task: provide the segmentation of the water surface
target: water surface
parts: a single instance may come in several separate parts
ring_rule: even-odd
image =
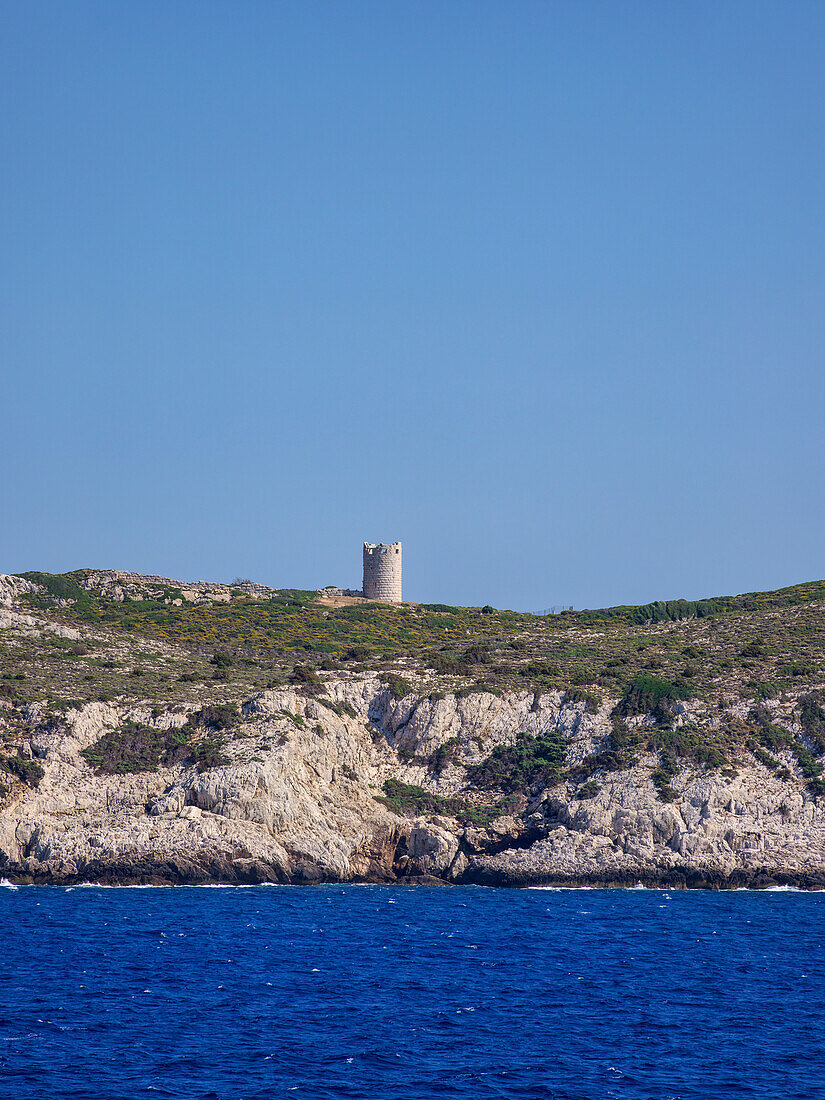
[[[346,887],[0,888],[4,943],[0,959],[0,1089],[6,1098],[203,1098],[229,1100],[287,1097],[330,1098],[553,1098],[557,1100],[673,1100],[759,1097],[825,1099],[825,894],[784,891],[734,893],[596,890]]]

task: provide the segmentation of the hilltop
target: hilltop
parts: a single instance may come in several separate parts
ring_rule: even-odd
[[[51,882],[88,877],[121,880],[377,878],[392,881],[431,875],[450,881],[524,881],[825,882],[825,581],[770,592],[538,616],[484,607],[354,602],[338,606],[315,592],[271,588],[251,582],[193,583],[115,571],[0,576],[0,871]]]

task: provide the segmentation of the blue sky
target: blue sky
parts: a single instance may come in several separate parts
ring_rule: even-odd
[[[825,575],[823,441],[825,317],[825,5],[721,3],[247,2],[36,3],[0,3],[0,232],[0,441],[0,571],[123,568],[190,579],[248,576],[279,587],[360,584],[360,542],[403,539],[408,599],[537,610],[559,604],[587,607],[775,587]]]

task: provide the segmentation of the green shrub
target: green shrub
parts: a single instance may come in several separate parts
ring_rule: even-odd
[[[590,780],[582,785],[576,793],[576,797],[580,800],[587,800],[593,798],[599,792],[600,788],[599,784],[594,780]]]
[[[472,674],[472,668],[466,659],[455,654],[434,653],[425,655],[425,660],[428,666],[438,675],[459,676],[468,676]]]
[[[666,753],[669,759],[683,758],[714,769],[728,767],[730,763],[726,754],[731,745],[721,729],[702,729],[692,725],[684,725],[675,730],[656,730],[649,736],[649,748]]]
[[[414,693],[414,688],[410,681],[401,675],[393,673],[381,673],[381,679],[384,684],[387,691],[394,697],[399,700],[406,698]]]
[[[362,662],[367,660],[372,656],[374,651],[367,647],[362,645],[347,647],[343,654],[343,660],[348,661],[357,661]]]
[[[157,770],[169,747],[168,732],[128,720],[120,728],[107,732],[93,745],[81,750],[81,754],[98,774],[118,774]]]
[[[581,702],[585,702],[585,708],[588,713],[594,714],[598,713],[603,701],[601,693],[594,689],[584,690],[579,687],[570,687],[566,689],[562,698],[562,705],[573,704]]]
[[[459,743],[457,737],[453,737],[444,742],[434,750],[429,759],[431,771],[436,774],[440,774],[444,767],[455,760],[458,750]]]
[[[312,694],[316,693],[322,689],[323,685],[314,668],[308,665],[296,664],[291,671],[289,679],[291,683],[299,685],[305,689],[308,693]]]
[[[560,675],[561,669],[558,663],[554,661],[540,660],[534,660],[521,667],[519,670],[521,676],[532,681],[540,682],[550,680]]]
[[[797,660],[789,663],[787,667],[787,671],[790,676],[796,678],[804,676],[812,676],[816,671],[816,667],[812,662],[805,660]]]
[[[374,797],[399,816],[442,815],[455,817],[464,824],[474,824],[484,827],[489,824],[503,813],[512,809],[507,799],[494,806],[476,806],[468,804],[464,799],[442,797],[416,785],[408,784],[396,779],[387,779],[383,786],[383,794]]]
[[[693,693],[690,686],[679,680],[672,681],[641,671],[634,678],[627,687],[615,710],[618,715],[624,717],[651,713],[658,721],[667,721],[672,715],[672,708],[675,701],[690,699]]]
[[[771,681],[749,680],[747,686],[749,696],[760,701],[764,701],[776,698],[781,694],[779,686]]]
[[[222,753],[222,742],[218,739],[208,738],[189,745],[189,755],[196,765],[198,771],[202,772],[212,768],[226,765],[230,763],[229,758]]]
[[[767,768],[773,771],[777,771],[780,766],[778,761],[760,746],[755,744],[750,746],[750,750],[757,759]]]
[[[195,763],[199,771],[229,763],[228,759],[221,754],[222,740],[214,734],[229,727],[222,724],[227,718],[227,707],[220,706],[207,708],[191,716],[182,728],[158,729],[128,720],[121,727],[107,732],[93,745],[81,751],[81,755],[98,774],[126,774],[157,770],[159,766],[191,761]],[[208,729],[211,735],[204,737],[200,734],[201,729]]]
[[[188,724],[194,727],[202,727],[213,731],[222,732],[230,730],[236,726],[240,718],[237,706],[233,704],[227,704],[208,705],[195,712],[189,717]]]
[[[773,750],[785,748],[791,749],[796,757],[802,776],[808,780],[808,789],[816,796],[825,792],[825,780],[823,780],[823,766],[803,744],[794,737],[792,733],[772,721],[772,717],[768,708],[761,704],[751,709],[749,717],[756,727],[758,737],[762,745]],[[781,769],[779,775],[783,778],[791,776],[783,776]]]
[[[535,736],[525,733],[518,733],[516,744],[497,746],[491,755],[473,771],[472,780],[475,785],[485,788],[497,788],[506,792],[514,792],[540,782],[545,786],[552,786],[561,782],[566,749],[566,742],[556,730]]]
[[[90,607],[92,603],[90,594],[80,587],[75,578],[70,574],[52,574],[37,572],[29,572],[19,575],[46,589],[50,596],[56,599],[72,601],[79,607]]]
[[[674,754],[666,750],[661,754],[659,767],[653,772],[651,778],[661,801],[666,802],[672,802],[678,800],[678,792],[670,785],[670,780],[678,774],[678,764]]]
[[[646,743],[647,736],[645,731],[637,727],[632,727],[622,718],[615,714],[611,718],[611,730],[606,747],[599,753],[590,758],[586,763],[590,771],[602,768],[608,771],[626,770],[634,765],[637,759],[636,751]]]
[[[444,798],[416,785],[408,784],[396,779],[387,779],[383,786],[384,797],[379,799],[395,812],[403,814],[409,812],[414,814],[439,813],[452,814],[459,804],[459,800]]]
[[[811,741],[815,752],[821,755],[825,750],[825,711],[820,704],[821,698],[819,693],[813,692],[800,699],[800,723],[804,731]]]
[[[482,680],[480,680],[472,684],[463,686],[456,690],[454,694],[457,700],[480,694],[491,694],[495,696],[501,696],[501,690],[497,685]]]
[[[283,708],[279,713],[299,729],[304,729],[306,725],[305,719],[300,714],[294,713]]]
[[[357,712],[352,704],[347,701],[335,702],[327,700],[322,700],[323,705],[328,709],[341,716],[345,715],[351,718],[357,717]]]
[[[27,759],[17,756],[0,757],[0,767],[8,773],[16,776],[31,788],[37,788],[45,773],[43,768],[37,761]]]

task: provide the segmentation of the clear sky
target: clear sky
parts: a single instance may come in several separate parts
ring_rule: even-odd
[[[147,0],[55,3],[0,2],[0,371],[0,571],[120,568],[190,579],[253,578],[277,587],[360,586],[361,542],[403,540],[408,599],[538,610],[560,604],[585,607],[771,588],[825,575],[825,5],[819,2],[400,2]]]

